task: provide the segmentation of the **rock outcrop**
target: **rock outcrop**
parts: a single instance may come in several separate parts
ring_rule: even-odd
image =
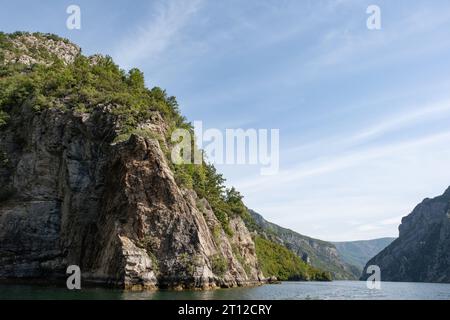
[[[72,63],[75,59],[75,57],[81,53],[81,49],[74,44],[66,40],[48,35],[44,37],[40,34],[16,33],[11,41],[11,46],[7,48],[3,48],[2,53],[4,56],[4,61],[6,64],[19,63],[29,66],[36,63],[43,64],[49,64],[49,60],[54,57],[55,57],[67,64]]]
[[[419,282],[441,282],[450,283],[450,187],[444,194],[433,199],[426,199],[413,210],[411,214],[403,218],[399,230],[399,238],[368,262],[363,272],[361,279],[365,280],[368,276],[366,272],[368,266],[373,265],[379,266],[381,270],[381,280],[386,281]]]
[[[113,144],[115,121],[105,107],[99,107],[91,114],[75,114],[49,109],[37,115],[27,104],[11,118],[8,126],[1,131],[0,146],[9,162],[0,168],[0,278],[31,278],[39,279],[63,276],[68,265],[79,265],[86,280],[131,288],[201,288],[228,287],[257,284],[264,279],[258,268],[254,244],[250,234],[240,218],[236,218],[230,222],[233,233],[232,239],[225,234],[208,203],[198,198],[195,192],[178,186],[157,141],[133,135],[128,141]],[[222,261],[226,268],[214,266]]]

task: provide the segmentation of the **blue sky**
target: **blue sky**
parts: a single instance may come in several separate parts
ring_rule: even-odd
[[[235,185],[245,196],[246,204],[274,222],[302,233],[326,240],[355,240],[397,235],[401,217],[407,215],[422,198],[440,195],[450,184],[450,58],[450,4],[447,0],[419,1],[333,0],[289,1],[285,0],[217,1],[208,0],[128,1],[1,1],[0,30],[10,32],[18,30],[50,32],[69,38],[81,46],[85,54],[110,54],[123,68],[138,67],[144,71],[149,86],[160,86],[177,97],[183,113],[190,121],[201,120],[208,128],[243,128],[280,129],[280,173],[273,176],[260,176],[258,167],[230,165],[219,166],[231,185]],[[66,30],[66,7],[71,4],[80,5],[82,15],[82,30]],[[381,7],[382,30],[371,31],[366,28],[366,9],[371,3]]]

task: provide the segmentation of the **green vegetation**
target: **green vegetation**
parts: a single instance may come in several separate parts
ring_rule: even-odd
[[[214,227],[212,231],[213,236],[215,241],[217,245],[220,245],[221,237],[220,239],[221,234],[221,230],[222,230],[220,226],[219,227],[218,225]]]
[[[211,257],[212,266],[212,270],[214,273],[215,274],[219,276],[223,276],[228,268],[228,264],[226,259],[221,255],[219,254],[215,254],[215,255]]]
[[[108,56],[98,60],[97,64],[92,65],[87,57],[79,56],[73,64],[67,65],[58,60],[49,66],[39,64],[33,66],[28,70],[23,69],[18,72],[17,67],[8,65],[0,67],[0,106],[3,116],[14,106],[19,106],[26,101],[30,101],[37,112],[47,108],[58,108],[66,110],[89,112],[99,105],[112,105],[116,107],[111,112],[116,115],[121,123],[120,134],[127,134],[136,129],[138,123],[149,119],[153,111],[159,111],[168,120],[176,124],[181,124],[182,118],[178,112],[176,102],[173,97],[168,97],[164,91],[158,88],[147,90],[143,84],[143,78],[138,81],[139,76],[136,70],[132,70],[127,73],[117,67]]]
[[[31,56],[38,61],[50,61],[54,60],[56,56],[48,50],[41,43],[37,43],[33,46],[19,46],[15,45],[14,41],[19,42],[21,37],[26,36],[31,36],[39,40],[46,42],[53,41],[62,42],[66,44],[70,44],[70,41],[53,34],[48,34],[36,32],[35,33],[17,32],[10,34],[6,34],[0,31],[0,62],[1,64],[6,57],[6,52],[9,59],[16,59],[22,55],[27,54],[25,55]]]
[[[260,265],[265,276],[274,276],[278,278],[278,280],[284,281],[289,280],[304,280],[327,281],[331,281],[331,275],[316,269],[310,266],[303,261],[291,251],[285,247],[263,238],[257,235],[255,238],[256,251]]]
[[[186,271],[188,275],[192,276],[194,275],[197,268],[201,265],[200,262],[200,257],[198,256],[192,256],[187,253],[184,253],[179,256],[179,262],[181,265],[182,269]]]
[[[229,225],[230,219],[238,216],[247,219],[251,219],[247,209],[243,203],[241,194],[233,188],[228,189],[224,187],[225,180],[222,175],[218,173],[213,165],[203,161],[202,165],[189,164],[179,165],[171,165],[176,176],[177,182],[186,187],[194,189],[200,198],[204,198],[208,201],[221,224],[224,230],[230,236],[234,235]]]
[[[353,266],[345,264],[345,262],[341,260],[339,256],[332,254],[335,249],[334,245],[328,242],[308,237],[288,229],[267,221],[261,216],[253,210],[249,210],[254,222],[255,226],[247,225],[250,230],[255,231],[264,238],[283,245],[287,247],[297,255],[301,257],[305,255],[309,258],[311,265],[318,269],[329,272],[335,280],[352,279],[356,279],[357,270]]]
[[[43,38],[56,41],[61,41],[67,43],[71,43],[68,39],[61,37],[55,34],[47,33],[36,32],[32,33],[20,31],[16,31],[16,32],[9,34],[5,34],[4,32],[0,32],[0,44],[2,39],[3,40],[7,38],[12,39],[16,39],[22,36],[29,35],[35,36],[35,37],[39,38]]]
[[[137,246],[138,246],[146,250],[147,253],[152,262],[152,266],[155,272],[159,272],[159,265],[158,260],[154,253],[153,252],[155,249],[157,245],[156,243],[158,240],[150,236],[146,236],[145,238],[138,242],[137,241]]]
[[[241,254],[239,248],[234,244],[232,244],[232,250],[233,254],[244,269],[244,270],[248,276],[249,275],[251,271],[250,267],[246,262],[244,258]]]
[[[149,139],[154,140],[156,140],[160,142],[160,144],[163,142],[164,138],[156,133],[150,130],[146,129],[133,129],[128,132],[119,135],[114,139],[114,143],[119,143],[125,141],[127,141],[130,137],[132,134],[139,136]]]

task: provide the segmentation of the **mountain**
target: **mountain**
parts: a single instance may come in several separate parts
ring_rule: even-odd
[[[334,244],[305,236],[293,231],[279,226],[266,220],[259,214],[250,209],[249,211],[256,224],[254,228],[258,232],[274,242],[284,245],[305,261],[317,268],[330,272],[333,278],[337,280],[352,279],[357,279],[361,273],[359,269],[343,260]]]
[[[366,264],[369,260],[380,252],[396,239],[394,238],[379,238],[381,239],[367,240],[358,241],[338,242],[333,242],[341,258],[347,263],[354,266],[358,267],[361,273],[364,268]]]
[[[170,161],[175,144],[171,138],[176,128],[193,135],[193,128],[180,113],[176,100],[160,88],[146,89],[143,75],[138,69],[122,70],[107,56],[83,56],[79,47],[55,35],[19,32],[12,34],[0,33],[0,280],[17,281],[64,281],[68,265],[78,265],[81,269],[83,281],[129,289],[188,288],[202,289],[257,285],[274,276],[282,279],[327,280],[326,274],[310,266],[277,243],[257,238],[244,224],[252,220],[237,190],[225,188],[223,178],[212,165],[205,162],[199,165]]]
[[[407,216],[403,218],[399,230],[399,238],[394,241],[387,247],[367,263],[361,278],[363,280],[367,278],[366,270],[368,266],[373,265],[379,266],[381,270],[381,280],[386,281],[419,282],[429,282],[450,283],[450,188],[448,188],[444,194],[432,199],[426,199],[421,203]]]

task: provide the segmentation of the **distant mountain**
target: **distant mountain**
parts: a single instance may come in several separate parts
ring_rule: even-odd
[[[259,214],[253,210],[249,210],[258,230],[258,233],[263,234],[266,238],[283,245],[292,251],[306,262],[310,263],[314,267],[330,272],[335,280],[357,279],[361,273],[359,268],[346,262],[340,257],[339,253],[334,244],[305,236],[293,231],[279,226],[266,220]]]
[[[358,241],[338,242],[333,242],[337,249],[341,257],[345,262],[354,266],[358,267],[361,272],[364,268],[367,262],[390,244],[396,239],[394,238],[379,238],[381,239],[367,240]]]
[[[376,265],[380,267],[381,271],[381,279],[385,281],[420,282],[435,282],[450,283],[450,187],[444,194],[438,197],[431,199],[426,199],[413,210],[411,214],[403,218],[399,229],[400,233],[398,238],[382,251],[368,262],[365,268],[366,271],[369,265]],[[361,280],[367,279],[367,274],[363,272]]]

